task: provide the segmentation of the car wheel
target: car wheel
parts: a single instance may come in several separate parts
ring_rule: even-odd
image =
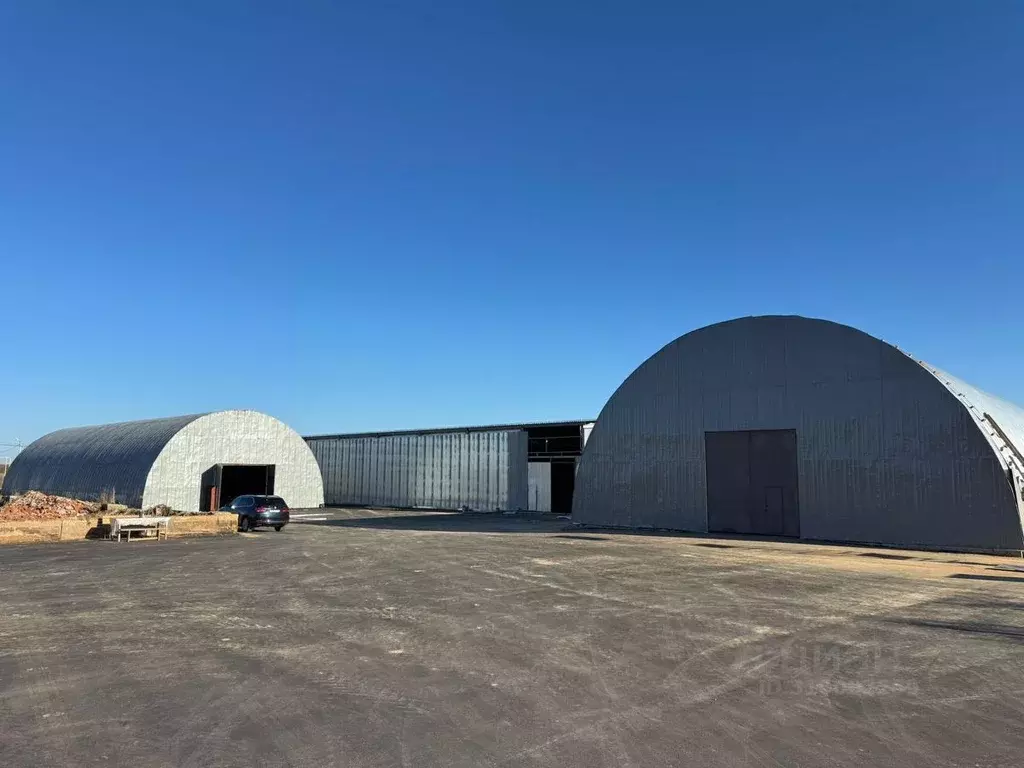
[[[281,525],[275,525],[274,527],[275,531],[280,532],[283,528],[285,526]]]
[[[248,516],[242,515],[239,519],[239,530],[242,532],[249,532],[252,528],[250,520]]]

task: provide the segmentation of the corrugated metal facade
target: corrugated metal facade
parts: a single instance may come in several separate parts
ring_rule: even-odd
[[[527,508],[527,432],[520,430],[502,430],[371,436],[330,436],[306,438],[321,468],[325,490],[325,503],[330,505],[452,509],[466,508],[483,511],[513,511]]]
[[[742,430],[796,430],[800,526],[802,538],[924,546],[1017,550],[1023,548],[1020,516],[1006,469],[964,404],[921,365],[892,346],[844,325],[797,317],[763,317],[735,320],[695,331],[672,342],[640,366],[612,396],[598,419],[579,464],[573,520],[600,525],[708,531],[704,432]]]

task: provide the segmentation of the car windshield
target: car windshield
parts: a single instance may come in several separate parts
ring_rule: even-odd
[[[256,506],[261,507],[266,507],[282,509],[288,507],[282,498],[275,496],[266,496],[264,497],[256,497]]]

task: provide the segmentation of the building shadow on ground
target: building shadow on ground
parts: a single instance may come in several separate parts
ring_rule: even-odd
[[[1024,627],[983,622],[930,620],[920,619],[902,619],[894,622],[904,625],[927,629],[943,630],[1008,638],[1020,643],[1024,643]]]
[[[994,581],[1014,583],[1024,585],[1024,575],[1018,576],[1002,576],[987,574],[951,574],[949,578],[969,580]],[[989,570],[998,570],[994,568]]]
[[[310,522],[304,524],[328,527],[393,530],[454,532],[503,533],[558,533],[574,530],[569,521],[550,515],[506,515],[490,513],[472,513],[442,512],[438,513],[386,514],[361,517],[349,517]]]
[[[889,548],[884,544],[802,539],[789,537],[717,532],[708,533],[662,529],[645,529],[613,528],[574,524],[569,517],[549,513],[507,514],[495,512],[475,512],[350,508],[335,507],[316,511],[347,515],[323,520],[296,521],[304,524],[334,528],[452,532],[551,534],[563,539],[606,541],[618,536],[668,538],[680,540],[687,545],[713,549],[742,549],[747,543],[763,543],[779,545],[804,545],[785,548],[789,554],[812,556],[820,555],[824,549],[842,548],[845,554],[856,554],[861,557],[893,561],[914,561],[973,566],[988,566],[990,570],[1012,570],[1012,566],[992,566],[992,561],[970,559],[970,555],[932,550],[919,553],[893,547],[894,552],[856,552],[856,548]],[[964,574],[962,578],[990,579],[996,581],[1024,581],[1024,578],[975,575]]]

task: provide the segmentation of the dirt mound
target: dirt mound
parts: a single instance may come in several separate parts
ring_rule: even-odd
[[[36,491],[30,491],[22,495],[12,497],[8,503],[0,507],[0,521],[51,520],[95,514],[99,510],[99,505],[68,498],[44,494]]]

